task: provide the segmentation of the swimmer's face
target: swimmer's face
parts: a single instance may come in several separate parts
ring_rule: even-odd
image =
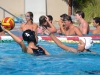
[[[47,25],[47,22],[44,22],[43,25]]]
[[[81,40],[79,40],[78,49],[80,51],[84,51],[85,49],[85,43]]]
[[[60,20],[63,20],[63,17],[60,17]]]
[[[95,22],[95,20],[93,20],[93,26],[95,27],[99,24]]]
[[[30,14],[28,13],[27,12],[25,16],[27,22],[28,21],[30,20]]]
[[[67,21],[63,21],[63,25],[68,28],[70,24],[70,21],[66,20]]]
[[[75,16],[77,20],[79,20],[81,16],[78,14],[75,15]]]
[[[50,21],[51,24],[52,22],[52,20],[48,20]]]

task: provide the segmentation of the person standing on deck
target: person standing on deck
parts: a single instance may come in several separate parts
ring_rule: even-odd
[[[62,34],[65,34],[67,36],[75,35],[80,36],[82,36],[82,33],[78,27],[73,25],[73,24],[72,20],[70,16],[66,15],[67,16],[63,16],[61,20],[60,18],[59,24]]]
[[[37,31],[38,25],[34,23],[33,22],[33,13],[31,12],[27,12],[25,16],[26,20],[26,23],[24,23],[20,26],[20,30],[23,31],[27,30],[28,29],[32,30],[33,32],[34,30],[37,37]],[[38,37],[37,38],[38,40]]]
[[[84,12],[80,11],[77,11],[76,14],[76,19],[80,22],[79,27],[79,28],[84,36],[84,34],[88,34],[90,29],[89,26],[89,25],[84,19],[85,15]]]
[[[93,33],[91,34],[100,34],[100,17],[96,17],[94,18],[93,19],[93,26],[97,28],[91,32]]]

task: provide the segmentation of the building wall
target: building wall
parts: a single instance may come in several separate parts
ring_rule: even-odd
[[[25,0],[25,13],[29,11],[33,12],[34,15],[34,19],[33,17],[34,22],[38,23],[37,22],[39,21],[39,17],[42,15],[46,15],[46,5],[45,0]]]
[[[7,10],[9,11],[16,16],[22,16],[28,11],[32,11],[34,15],[34,21],[37,22],[38,22],[38,19],[40,15],[44,15],[49,14],[47,15],[52,15],[54,19],[55,22],[55,20],[58,21],[59,20],[59,16],[64,13],[68,13],[68,6],[66,2],[62,0],[0,0],[0,7],[2,7]],[[3,12],[0,8],[0,22],[3,18]],[[13,17],[7,13],[5,13],[5,16]],[[47,9],[46,7],[47,5]]]
[[[20,16],[24,14],[24,0],[0,0],[0,7],[2,7],[16,16]],[[0,8],[0,22],[3,18],[3,12]],[[5,16],[13,17],[7,13],[5,13]]]
[[[60,15],[64,13],[68,14],[68,5],[65,1],[61,0],[47,0],[47,13],[48,15],[52,15],[54,19],[54,21],[57,20],[58,21],[60,17]]]

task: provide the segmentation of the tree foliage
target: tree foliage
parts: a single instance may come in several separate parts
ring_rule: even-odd
[[[69,1],[71,1],[73,6],[76,12],[78,10],[82,10],[87,7],[88,7],[89,4],[95,5],[95,0],[61,0],[64,1],[68,4],[69,4]]]
[[[82,9],[84,10],[82,11],[84,11],[86,16],[85,15],[85,19],[88,21],[90,21],[95,17],[100,17],[100,7],[99,9],[100,5],[99,2],[100,4],[100,0],[92,0],[92,3],[88,3],[87,7]]]
[[[83,10],[83,9],[88,7],[89,3],[90,4],[94,5],[94,1],[96,0],[72,0],[74,9],[77,11],[78,10]]]
[[[72,4],[74,8],[74,12],[78,11],[79,10],[84,11],[85,15],[85,19],[88,21],[90,21],[95,17],[100,17],[100,7],[99,9],[100,5],[99,2],[100,4],[100,0],[72,0],[73,3]],[[62,0],[65,1],[68,5],[68,1],[70,0]]]

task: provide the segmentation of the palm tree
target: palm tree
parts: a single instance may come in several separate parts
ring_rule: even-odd
[[[86,6],[90,3],[93,3],[94,0],[62,0],[65,1],[68,5],[68,15],[72,15],[72,5],[74,7],[75,11],[80,10],[81,10],[86,7],[88,7]]]
[[[84,11],[86,16],[85,19],[90,22],[94,17],[100,17],[100,7],[99,9],[100,5],[99,2],[100,4],[100,0],[91,0],[92,2],[88,4],[86,8],[83,8],[83,12]]]
[[[69,4],[68,9],[68,15],[72,15],[72,0],[68,0],[68,6]]]
[[[72,0],[62,0],[65,1],[68,5],[68,15],[72,15]]]
[[[68,15],[72,15],[72,6],[73,6],[75,11],[73,12],[75,12],[79,10],[85,11],[84,12],[86,16],[86,18],[85,19],[89,21],[92,20],[93,17],[100,16],[100,12],[99,14],[100,10],[99,8],[100,6],[99,2],[100,4],[100,0],[62,0],[64,1],[69,5],[68,10]]]

